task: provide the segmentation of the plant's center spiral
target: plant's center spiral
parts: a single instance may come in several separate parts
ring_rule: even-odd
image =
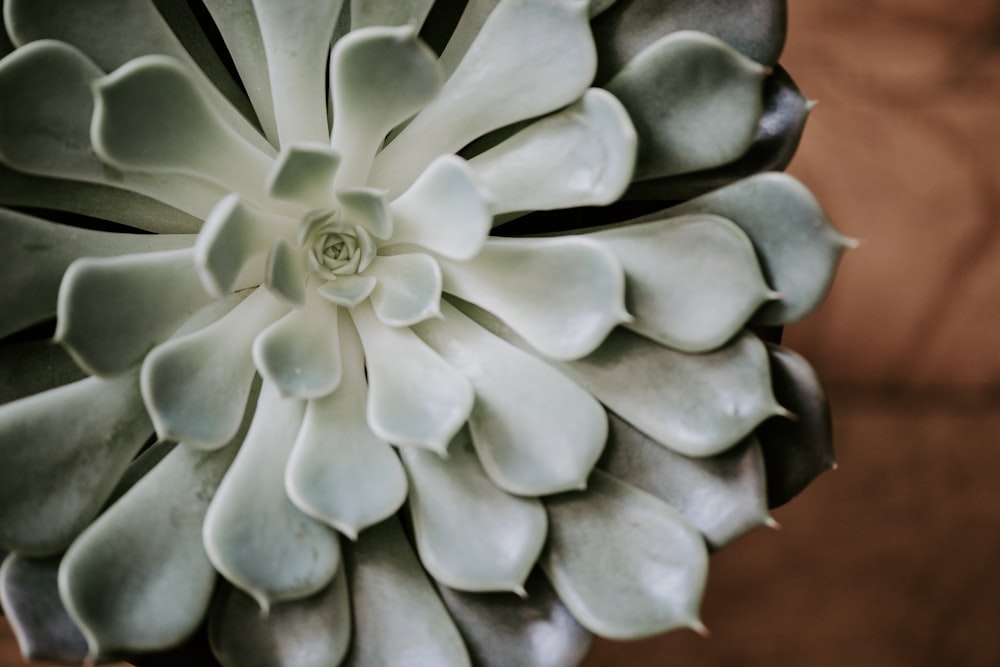
[[[339,211],[332,209],[318,209],[310,212],[304,216],[300,224],[299,244],[306,249],[307,264],[310,271],[317,276],[330,280],[340,276],[363,272],[370,265],[376,254],[376,247],[373,239],[367,230],[360,226],[348,223],[341,218]]]

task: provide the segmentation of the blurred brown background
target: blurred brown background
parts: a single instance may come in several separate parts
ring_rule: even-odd
[[[775,512],[783,531],[756,530],[713,557],[702,617],[713,633],[708,641],[686,631],[632,644],[599,642],[586,667],[719,666],[1000,666],[1000,425],[1000,112],[1000,2],[925,0],[790,0],[790,39],[782,61],[808,97],[819,100],[791,170],[816,193],[841,231],[861,239],[864,245],[847,256],[828,303],[814,317],[787,330],[784,342],[810,359],[831,390],[840,469],[824,476],[790,505]],[[21,665],[5,625],[0,625],[0,667]]]

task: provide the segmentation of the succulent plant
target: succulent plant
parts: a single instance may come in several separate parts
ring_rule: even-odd
[[[776,61],[784,39],[785,3],[772,1],[401,0],[202,0],[4,0],[5,55],[0,63],[0,233],[5,250],[0,301],[0,546],[9,552],[0,571],[0,596],[27,658],[76,662],[154,654],[184,644],[204,626],[214,658],[226,665],[574,665],[584,656],[592,633],[623,640],[701,624],[698,613],[710,552],[760,523],[832,463],[827,407],[815,377],[801,356],[761,340],[760,333],[806,316],[823,300],[847,240],[835,231],[808,190],[780,170],[794,152],[809,106]]]

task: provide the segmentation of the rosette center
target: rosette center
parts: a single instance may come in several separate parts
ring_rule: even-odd
[[[345,221],[337,209],[317,209],[306,214],[300,224],[299,243],[306,251],[308,269],[314,274],[328,280],[341,276],[363,272],[372,262],[376,254],[376,246],[370,233],[362,227]]]

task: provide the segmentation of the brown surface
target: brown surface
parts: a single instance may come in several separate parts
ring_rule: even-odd
[[[995,480],[1000,464],[1000,356],[997,347],[1000,307],[1000,4],[986,0],[790,1],[790,41],[783,61],[809,97],[819,100],[792,170],[815,191],[842,231],[862,239],[864,246],[847,257],[830,300],[816,316],[788,330],[786,342],[809,357],[827,382],[838,387],[834,398],[840,470],[821,479],[804,495],[774,515],[785,527],[780,533],[759,530],[714,556],[702,617],[714,634],[708,641],[686,632],[628,645],[600,642],[586,667],[719,666],[1000,666],[1000,573],[1000,495]],[[0,632],[0,667],[23,664],[8,650],[9,636]]]

